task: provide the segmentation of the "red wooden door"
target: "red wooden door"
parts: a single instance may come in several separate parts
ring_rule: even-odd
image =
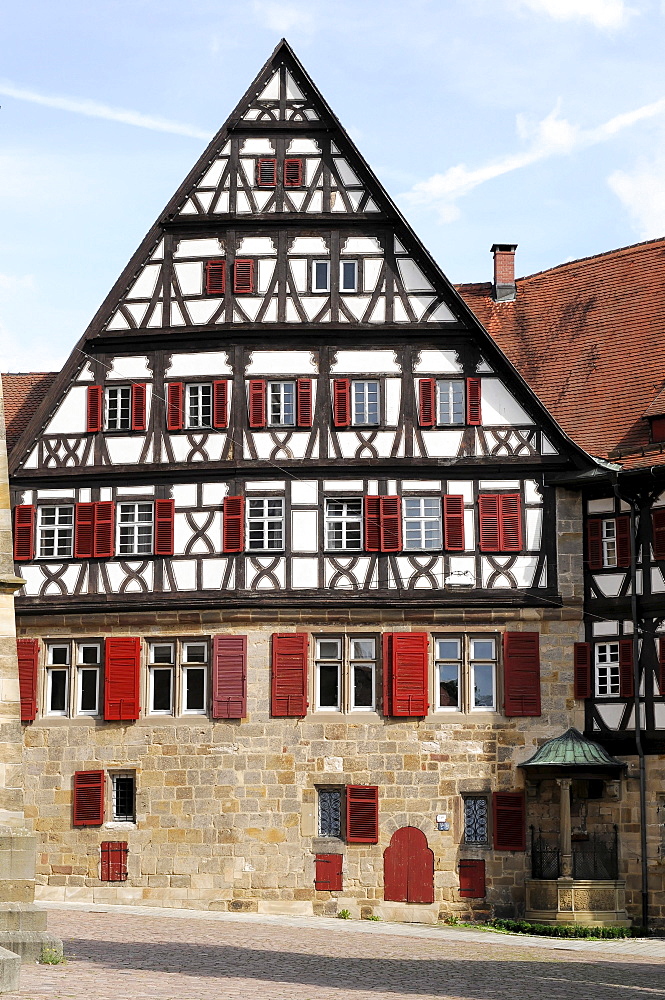
[[[434,899],[434,854],[428,846],[425,834],[419,829],[412,827],[405,827],[396,831],[384,853],[384,900],[417,903],[432,903]]]

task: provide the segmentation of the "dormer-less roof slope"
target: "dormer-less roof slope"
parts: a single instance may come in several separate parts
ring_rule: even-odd
[[[661,238],[566,264],[518,280],[515,302],[494,302],[490,283],[458,285],[458,291],[568,435],[589,454],[633,468],[665,464],[665,453],[661,444],[649,445],[649,424],[645,416],[662,389],[665,378],[665,239]]]
[[[7,440],[7,448],[10,452],[57,376],[57,373],[50,373],[2,374]]]

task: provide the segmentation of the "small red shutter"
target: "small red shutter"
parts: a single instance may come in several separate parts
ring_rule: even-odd
[[[620,697],[632,697],[634,694],[634,672],[633,649],[633,643],[632,639],[621,639],[619,642],[619,662],[620,684]]]
[[[249,381],[248,394],[249,427],[254,429],[266,427],[266,381],[261,379],[254,379]]]
[[[428,664],[429,638],[427,633],[410,632],[412,633],[393,633],[391,647],[392,654],[390,667],[391,677],[391,717],[426,717],[429,708],[428,697]]]
[[[481,494],[478,499],[480,552],[495,552],[500,551],[499,512],[499,496],[495,494]]]
[[[591,696],[591,645],[587,642],[578,642],[574,644],[574,697],[579,700],[585,699]]]
[[[94,553],[94,531],[95,511],[96,503],[76,503],[75,508],[74,541],[74,558],[92,558]]]
[[[494,845],[495,850],[510,851],[524,851],[526,847],[525,812],[525,798],[523,792],[493,792],[493,811]]]
[[[347,821],[346,840],[350,843],[378,843],[378,786],[347,786],[346,793]]]
[[[184,421],[184,409],[183,405],[184,395],[184,388],[183,383],[177,382],[171,382],[167,384],[167,429],[173,431],[182,429]]]
[[[315,857],[315,889],[319,891],[339,891],[343,889],[342,880],[342,872],[343,856],[340,854],[317,854]]]
[[[254,292],[254,270],[255,264],[254,260],[238,259],[234,263],[234,292],[244,294]]]
[[[602,520],[598,518],[594,518],[587,521],[587,548],[588,564],[590,570],[599,570],[603,568],[602,537]]]
[[[225,261],[208,261],[205,266],[205,288],[206,294],[213,295],[225,294]]]
[[[659,637],[659,661],[658,684],[661,697],[665,697],[665,637]]]
[[[485,871],[485,861],[473,859],[461,859],[459,862],[459,893],[461,897],[470,898],[484,898],[486,894]]]
[[[653,547],[654,558],[657,560],[665,560],[665,508],[659,508],[652,511]]]
[[[112,842],[106,841],[101,843],[100,858],[100,880],[114,882],[127,880],[127,864],[128,846],[127,842]]]
[[[312,405],[313,391],[312,380],[307,378],[297,379],[297,427],[312,427]]]
[[[333,422],[336,427],[348,427],[351,422],[351,388],[349,379],[334,379],[333,384]]]
[[[213,382],[213,427],[217,429],[227,428],[228,424],[228,380],[218,380]]]
[[[444,524],[444,548],[449,551],[463,551],[465,547],[464,526],[464,497],[455,495],[444,495],[443,500]]]
[[[481,380],[478,378],[466,378],[467,405],[467,425],[481,425]]]
[[[277,170],[277,162],[275,158],[260,158],[257,162],[256,179],[258,187],[274,187],[276,184]]]
[[[380,551],[381,543],[381,498],[376,496],[366,496],[364,499],[364,531],[365,535],[364,544],[365,551]]]
[[[28,561],[34,558],[34,551],[35,521],[36,511],[34,505],[24,504],[15,506],[14,515],[14,561]]]
[[[402,549],[402,533],[401,500],[400,496],[384,496],[379,498],[380,504],[380,539],[382,552],[396,552]]]
[[[22,638],[17,640],[18,673],[21,711],[21,722],[28,722],[34,721],[36,714],[37,690],[37,679],[39,644],[38,640],[33,638]]]
[[[271,706],[271,716],[276,717],[302,717],[306,715],[307,707],[307,672],[308,635],[303,633],[293,633],[281,634],[277,633],[272,636]]]
[[[216,719],[243,719],[246,714],[247,651],[247,637],[243,635],[218,635],[213,638],[212,671],[212,717]]]
[[[141,644],[140,638],[126,637],[110,637],[105,639],[104,713],[105,721],[129,721],[138,719],[140,711],[139,694]]]
[[[240,496],[225,497],[223,503],[223,550],[228,553],[235,552],[242,552],[244,548],[244,510],[245,498]]]
[[[520,494],[500,494],[499,499],[499,523],[500,547],[502,552],[520,551],[522,547],[522,532],[521,499]]]
[[[154,544],[154,555],[172,556],[174,552],[174,499],[159,499],[154,502],[155,527]]]
[[[98,385],[91,385],[87,387],[87,404],[86,408],[87,418],[87,432],[99,432],[102,428],[102,422],[103,404],[102,406],[103,393],[102,386]]]
[[[93,554],[95,558],[112,558],[114,554],[115,528],[115,504],[111,501],[100,501],[95,503],[94,528],[94,541]]]
[[[623,515],[616,518],[616,536],[617,568],[628,568],[630,565],[630,537],[631,533],[630,520],[630,516]]]
[[[146,384],[133,383],[132,387],[131,400],[131,410],[132,430],[139,431],[144,431],[146,428]]]
[[[284,162],[284,187],[300,187],[302,184],[302,172],[303,161],[299,158],[287,158]]]
[[[103,770],[96,771],[80,771],[74,773],[73,804],[73,826],[100,826],[104,820],[104,792],[105,774]]]
[[[432,378],[419,379],[419,424],[423,427],[431,427],[435,425],[436,421],[436,380]]]
[[[515,717],[541,716],[539,640],[539,632],[504,632],[503,639],[504,694],[504,708],[506,716]]]

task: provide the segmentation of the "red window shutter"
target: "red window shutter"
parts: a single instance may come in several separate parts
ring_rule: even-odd
[[[464,551],[465,546],[464,525],[464,497],[455,495],[444,495],[443,500],[444,524],[444,548],[449,551]]]
[[[34,721],[36,714],[37,690],[37,678],[39,647],[39,640],[31,638],[22,638],[17,640],[18,673],[21,711],[21,722],[28,722]]]
[[[93,554],[95,558],[112,558],[114,554],[115,528],[115,504],[111,501],[100,501],[95,503],[94,524],[94,541]]]
[[[541,716],[539,638],[539,632],[505,632],[503,636],[504,708],[506,716],[515,717]]]
[[[346,833],[346,840],[350,843],[378,843],[378,786],[347,786],[346,793],[347,826]]]
[[[104,713],[105,721],[129,721],[138,719],[140,711],[139,693],[141,646],[141,639],[132,637],[110,637],[105,639]]]
[[[177,382],[171,382],[167,384],[167,429],[173,431],[182,429],[184,422],[184,388],[183,383]]]
[[[628,568],[630,565],[630,554],[631,520],[629,515],[623,515],[616,518],[616,536],[617,568]]]
[[[585,699],[591,696],[591,647],[590,643],[584,642],[578,642],[574,644],[574,697],[579,700]]]
[[[619,642],[619,663],[620,685],[620,697],[633,697],[634,693],[634,674],[633,643],[632,639],[621,639]]]
[[[379,498],[380,504],[380,539],[382,552],[396,552],[402,549],[402,533],[401,500],[400,496],[385,496]]]
[[[351,422],[351,385],[349,379],[334,379],[333,384],[333,422],[336,427],[348,427]]]
[[[298,158],[286,158],[284,162],[284,187],[299,187],[302,185],[303,163],[302,159]]]
[[[74,535],[74,558],[92,558],[94,554],[94,541],[95,503],[86,502],[75,504]]]
[[[343,856],[340,854],[317,854],[315,857],[315,889],[319,891],[339,891],[343,889],[342,878],[342,872]]]
[[[659,663],[658,682],[660,695],[665,698],[665,637],[659,637]]]
[[[245,498],[241,496],[225,497],[223,503],[223,550],[228,553],[235,552],[240,552],[244,551]]]
[[[594,518],[587,521],[587,554],[589,570],[599,570],[603,568],[602,535],[602,519]]]
[[[131,400],[131,410],[132,430],[139,431],[144,431],[146,428],[146,384],[133,383],[132,387]]]
[[[427,633],[392,633],[390,674],[391,672],[390,713],[392,717],[426,717],[429,708],[428,697],[428,688],[429,638]]]
[[[234,292],[242,294],[252,293],[254,290],[254,272],[255,264],[254,260],[238,259],[234,263]]]
[[[212,665],[212,717],[216,719],[243,719],[246,714],[247,658],[247,637],[243,635],[218,635],[213,638]]]
[[[154,516],[155,520],[154,539],[154,555],[172,556],[174,552],[174,499],[159,499],[154,501]]]
[[[260,158],[257,162],[256,178],[257,186],[262,187],[273,187],[276,185],[277,173],[277,162],[275,158]]]
[[[478,499],[479,526],[480,552],[500,552],[499,508],[499,494],[481,494]]]
[[[104,796],[105,774],[103,770],[95,771],[80,771],[74,773],[73,804],[73,826],[100,826],[104,820]]]
[[[254,379],[249,381],[248,394],[249,427],[255,429],[266,427],[266,381],[261,379]]]
[[[302,378],[297,380],[296,390],[297,400],[297,427],[312,427],[312,415],[313,385],[312,380],[307,378]]]
[[[101,385],[91,385],[87,387],[87,403],[86,407],[87,421],[87,432],[99,432],[102,428],[103,400],[103,390]]]
[[[473,859],[461,859],[459,862],[459,893],[461,897],[470,898],[484,898],[486,894],[485,867],[485,861]]]
[[[499,524],[500,546],[502,552],[521,551],[522,547],[522,528],[521,499],[520,494],[500,494],[499,499]]]
[[[467,407],[467,425],[481,425],[481,380],[478,378],[466,378]]]
[[[381,498],[376,496],[366,496],[364,499],[364,532],[365,536],[364,545],[366,551],[380,551],[381,545]]]
[[[432,378],[419,379],[419,423],[421,427],[433,427],[436,422],[436,380]]]
[[[24,504],[15,506],[14,515],[14,561],[28,561],[34,559],[35,533],[35,523],[36,511],[34,505]]]
[[[213,382],[213,427],[217,429],[227,428],[228,424],[228,380],[218,380]]]
[[[127,864],[128,846],[127,842],[114,842],[106,841],[101,843],[100,856],[100,881],[125,881],[127,878]]]
[[[384,717],[390,717],[392,714],[392,700],[391,696],[392,688],[393,632],[385,632],[382,636],[382,709]]]
[[[523,792],[493,792],[493,811],[494,845],[495,850],[510,851],[524,851],[526,847],[525,808],[525,798]]]
[[[205,266],[205,288],[206,294],[213,295],[220,295],[225,293],[225,277],[226,273],[224,261],[208,261]]]
[[[307,677],[308,635],[303,633],[293,633],[281,634],[277,633],[272,636],[271,706],[271,716],[276,717],[302,717],[306,715],[307,705]]]
[[[665,508],[658,508],[652,511],[653,547],[654,558],[657,560],[665,560]]]

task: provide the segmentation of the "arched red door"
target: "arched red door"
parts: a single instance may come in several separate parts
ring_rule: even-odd
[[[432,903],[434,899],[434,856],[432,850],[428,847],[426,835],[419,829],[412,827],[399,828],[393,835],[390,844],[384,852],[384,900],[417,903]]]

